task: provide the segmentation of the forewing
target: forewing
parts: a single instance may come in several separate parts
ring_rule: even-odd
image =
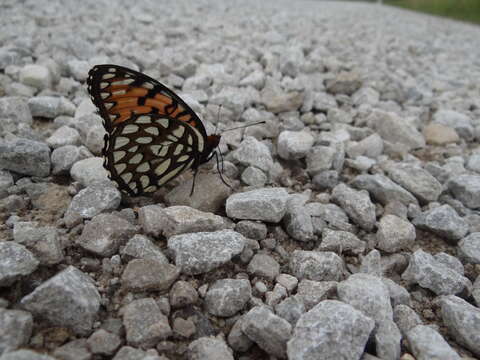
[[[187,123],[168,116],[156,114],[137,114],[127,120],[117,124],[106,138],[104,150],[104,166],[109,173],[109,178],[118,185],[119,189],[133,196],[154,192],[161,186],[173,179],[187,169],[197,165],[205,145],[205,140],[198,130]]]
[[[110,134],[115,127],[130,120],[134,115],[149,114],[156,114],[169,117],[187,123],[198,130],[202,136],[206,139],[206,131],[201,121],[191,108],[175,93],[159,82],[139,72],[116,65],[95,65],[89,72],[87,82],[88,90],[93,101],[99,110],[100,114],[104,120],[104,126]]]

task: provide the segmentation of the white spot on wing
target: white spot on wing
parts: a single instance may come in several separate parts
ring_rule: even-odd
[[[145,162],[141,164],[136,168],[137,173],[138,172],[142,172],[140,173],[146,172],[150,170],[150,166],[149,163]]]
[[[147,115],[142,115],[137,118],[135,122],[137,123],[144,124],[151,123],[151,117]]]
[[[125,151],[116,151],[113,153],[114,161],[114,162],[118,162],[120,160],[124,157],[125,157],[126,153]]]
[[[152,185],[144,189],[144,192],[152,192],[156,191],[157,187]]]
[[[157,184],[159,186],[164,184],[168,181],[174,177],[180,172],[184,169],[187,169],[189,165],[185,166],[179,166],[164,176],[160,178]]]
[[[154,87],[154,85],[153,84],[148,82],[144,82],[142,85],[142,87],[146,88],[147,89],[153,89]]]
[[[108,71],[114,73],[116,72],[116,68],[109,68]]]
[[[130,152],[135,152],[137,151],[139,147],[138,145],[135,145],[133,146],[126,151]]]
[[[114,105],[114,103],[104,103],[105,108],[108,110],[110,110]]]
[[[126,90],[124,89],[120,90],[119,90],[112,92],[112,95],[122,95],[126,94]]]
[[[193,139],[191,135],[188,135],[187,141],[189,145],[193,145]]]
[[[104,92],[100,93],[100,95],[103,100],[109,97],[110,95],[111,94],[107,92]]]
[[[124,180],[124,182],[128,184],[131,180],[133,178],[133,174],[129,172],[124,174],[123,173],[120,177]]]
[[[135,81],[134,79],[126,79],[124,80],[112,82],[112,85],[129,85]]]
[[[102,77],[102,79],[106,80],[114,77],[116,75],[114,74],[104,74]]]
[[[166,118],[159,118],[161,119],[157,119],[156,122],[162,126],[162,127],[167,128],[169,124],[169,120]]]
[[[117,137],[115,140],[115,144],[114,148],[115,150],[118,149],[123,146],[129,143],[130,140],[126,137]]]
[[[114,166],[118,174],[121,174],[127,167],[127,165],[123,163],[119,163],[121,164],[118,164]]]
[[[172,132],[174,136],[178,137],[176,138],[181,138],[185,131],[185,128],[182,126],[177,127],[173,132]]]
[[[151,143],[153,139],[150,137],[138,137],[140,138],[136,138],[135,141],[140,144],[146,144]]]
[[[157,127],[149,127],[145,129],[146,132],[152,134],[152,135],[157,136],[159,135],[159,131]]]
[[[142,161],[143,157],[143,155],[139,153],[139,154],[134,155],[128,162],[130,164],[138,164]]]
[[[138,126],[133,124],[128,124],[130,125],[125,126],[122,131],[123,134],[129,134],[137,132],[139,128]]]
[[[155,173],[159,176],[166,172],[169,167],[171,163],[171,161],[169,158],[158,165],[155,169]]]
[[[103,89],[109,86],[109,83],[107,82],[101,82],[100,85],[100,89]]]
[[[190,157],[186,155],[184,155],[178,158],[179,163],[180,162],[184,162],[187,161]]]
[[[140,181],[142,185],[142,186],[144,189],[148,186],[149,182],[149,177],[145,175],[144,175],[140,177]]]
[[[180,154],[182,151],[184,147],[182,144],[178,144],[175,149],[175,150],[173,154],[176,155]]]

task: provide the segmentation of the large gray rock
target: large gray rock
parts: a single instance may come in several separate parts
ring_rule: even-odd
[[[35,271],[39,264],[39,262],[33,254],[24,246],[11,241],[7,242],[0,242],[0,287],[4,287],[9,286],[22,277],[30,274]]]
[[[205,297],[205,304],[208,312],[213,315],[223,317],[228,317],[232,316],[242,309],[251,298],[251,287],[249,281],[244,279],[222,279],[215,282],[209,289]]]
[[[377,248],[389,253],[394,253],[400,250],[407,250],[414,244],[416,237],[415,227],[409,222],[395,215],[386,215],[379,220],[378,230],[376,235],[377,241]]]
[[[458,176],[452,176],[447,185],[449,189],[457,199],[461,201],[466,207],[473,209],[480,208],[480,175],[475,175],[463,174]]]
[[[466,262],[474,264],[480,264],[480,232],[476,232],[469,235],[461,240],[458,244],[458,253],[459,257],[463,259]]]
[[[44,177],[49,176],[51,164],[50,157],[50,149],[45,143],[27,139],[17,138],[15,140],[7,142],[0,139],[0,168],[14,171],[21,174],[33,176]]]
[[[233,352],[227,345],[224,340],[218,338],[210,337],[202,337],[190,343],[188,347],[188,358],[192,360],[234,360]]]
[[[393,313],[388,288],[379,277],[368,274],[357,273],[352,275],[346,280],[338,284],[337,288],[338,296],[340,300],[351,305],[373,319],[378,324],[385,321],[389,321],[393,320]]]
[[[223,231],[185,234],[173,236],[168,240],[168,248],[173,251],[176,265],[180,268],[183,273],[190,274],[199,274],[207,272],[216,268],[228,262],[233,257],[241,253],[247,240],[240,234],[231,230],[221,230]]]
[[[54,325],[69,328],[79,335],[86,335],[90,332],[100,307],[100,296],[92,279],[81,271],[72,266],[70,266],[65,269],[40,285],[31,293],[22,298],[20,302],[25,309],[31,312],[34,316],[44,318]]]
[[[14,310],[0,309],[0,333],[3,336],[0,336],[0,356],[4,353],[15,350],[20,347],[27,345],[33,330],[33,320],[32,315],[28,312],[20,310]]]
[[[456,342],[466,347],[471,351],[478,356],[480,356],[480,309],[468,303],[464,300],[453,295],[442,297],[441,302],[441,313],[444,325],[446,326],[450,335],[454,338]]]
[[[416,283],[423,287],[431,290],[438,295],[442,295],[457,294],[471,289],[472,285],[470,281],[453,269],[436,260],[433,256],[420,249],[411,254],[409,265],[401,277],[408,283]]]
[[[360,359],[370,334],[374,327],[375,323],[372,319],[366,316],[360,311],[349,305],[336,300],[325,300],[306,313],[301,316],[296,325],[291,339],[289,340],[287,350],[289,360],[331,359]]]
[[[442,109],[434,113],[433,119],[434,123],[438,123],[455,129],[458,134],[463,138],[468,141],[472,140],[474,136],[474,130],[472,120],[466,115],[454,110]]]
[[[242,323],[242,330],[248,337],[269,354],[277,357],[283,359],[287,357],[286,350],[287,342],[290,338],[292,328],[289,322],[273,313],[265,306],[256,306],[249,311],[244,317]]]
[[[257,220],[278,223],[284,216],[286,211],[287,201],[289,196],[287,192],[284,188],[265,188],[241,193],[237,193],[232,195],[227,199],[226,206],[227,215],[232,218],[242,219]]]
[[[429,231],[451,241],[456,242],[466,235],[468,231],[468,225],[464,219],[460,217],[454,209],[449,205],[446,204],[441,206],[430,209],[420,214],[413,219],[413,224],[421,229]]]
[[[311,148],[314,142],[314,138],[310,133],[303,131],[290,131],[286,130],[281,133],[278,138],[278,153],[280,157],[287,160],[292,159],[299,159],[305,157]]]
[[[28,106],[27,101],[20,97],[0,97],[0,134],[4,133],[9,132],[16,134],[20,130],[24,128],[28,128],[33,124],[33,119],[30,110]]]
[[[428,203],[437,200],[443,189],[441,184],[427,171],[417,166],[406,163],[389,163],[386,167],[389,177],[414,195],[423,203]]]
[[[64,97],[42,96],[36,96],[28,100],[28,105],[30,109],[32,116],[37,117],[54,118],[60,115],[67,115],[72,116],[75,112],[75,105],[71,101]]]
[[[178,277],[180,273],[179,269],[173,265],[166,263],[161,263],[155,260],[149,259],[134,259],[129,262],[122,275],[122,283],[125,288],[132,291],[146,291],[150,290],[157,291],[163,291],[168,290],[173,283]]]
[[[245,138],[237,149],[230,153],[228,158],[235,163],[245,166],[254,166],[264,171],[270,171],[273,165],[273,161],[272,156],[268,147],[264,144],[253,137],[250,136]]]
[[[417,199],[412,194],[399,185],[395,183],[387,177],[381,174],[376,174],[372,175],[366,174],[356,176],[351,184],[353,186],[359,189],[367,190],[373,197],[383,205],[387,205],[389,202],[398,201],[405,205],[412,203],[417,204]]]
[[[125,327],[127,343],[133,346],[146,349],[155,346],[159,341],[164,340],[170,336],[172,331],[166,316],[162,314],[157,304],[153,298],[143,298],[133,301],[125,306],[123,313],[123,324]]]
[[[362,228],[368,231],[372,230],[375,224],[376,220],[375,207],[366,191],[358,191],[353,189],[342,183],[336,186],[332,191],[332,199],[341,207],[342,207],[352,220]]]
[[[342,279],[345,271],[343,259],[336,254],[332,252],[309,251],[295,250],[290,260],[290,268],[295,277],[299,279],[306,279],[318,281],[338,281]]]
[[[424,325],[418,325],[411,329],[406,335],[410,349],[416,358],[418,360],[429,360],[433,359],[444,360],[461,360],[460,356],[455,352],[440,334],[431,327]]]
[[[71,168],[70,173],[71,177],[76,181],[78,181],[82,186],[86,187],[91,184],[98,181],[108,181],[107,171],[103,168],[103,159],[99,157],[93,157],[77,161]]]

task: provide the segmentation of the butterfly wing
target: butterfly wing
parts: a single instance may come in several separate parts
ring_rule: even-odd
[[[154,114],[136,114],[116,125],[113,130],[106,138],[104,152],[104,166],[109,173],[109,178],[118,185],[119,189],[133,196],[154,192],[160,187],[180,174],[187,169],[198,165],[200,155],[205,147],[205,139],[199,131],[188,123],[166,115]]]
[[[202,136],[206,138],[206,131],[201,121],[192,109],[175,93],[159,82],[142,73],[117,65],[104,64],[95,66],[90,70],[87,80],[88,90],[104,121],[104,125],[109,134],[117,126],[123,123],[136,114],[157,114],[185,122],[199,131]]]

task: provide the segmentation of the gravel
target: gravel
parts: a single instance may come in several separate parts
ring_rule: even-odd
[[[0,359],[186,359],[401,359],[450,359],[479,355],[480,243],[480,84],[480,31],[478,26],[409,12],[386,5],[360,2],[279,1],[180,1],[164,4],[151,0],[113,5],[107,1],[5,1],[0,12],[0,334]],[[104,121],[88,96],[85,79],[95,64],[118,64],[143,72],[172,88],[198,114],[208,134],[222,134],[218,155],[198,170],[192,197],[192,175],[187,171],[150,196],[132,198],[117,191],[103,167]],[[265,123],[227,132],[223,131],[255,122]]]

